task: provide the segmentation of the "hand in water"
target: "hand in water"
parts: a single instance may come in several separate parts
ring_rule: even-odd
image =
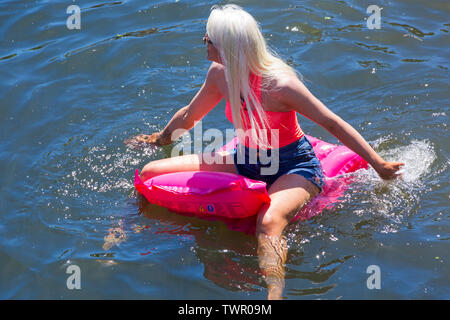
[[[387,180],[393,179],[399,177],[402,175],[399,171],[401,167],[405,165],[405,163],[399,162],[387,162],[385,161],[382,165],[376,168],[374,168],[382,179]]]
[[[141,147],[147,145],[152,145],[161,146],[166,144],[168,144],[163,141],[162,136],[160,132],[157,132],[150,135],[142,134],[139,135],[130,139],[125,140],[124,143],[130,146],[135,147]]]

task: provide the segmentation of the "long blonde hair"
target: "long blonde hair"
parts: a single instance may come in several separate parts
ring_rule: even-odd
[[[271,82],[283,75],[298,75],[297,71],[288,65],[279,57],[277,53],[268,47],[257,22],[250,14],[237,5],[233,4],[227,4],[222,6],[218,5],[212,6],[210,15],[207,22],[206,29],[209,38],[220,53],[220,57],[225,69],[225,73],[228,89],[233,121],[235,128],[244,130],[251,128],[251,136],[258,145],[265,148],[270,148],[266,134],[270,128],[264,111],[260,102],[253,93],[249,83],[250,75],[253,74],[262,78],[262,90]],[[248,110],[250,126],[245,128],[241,114],[243,108],[240,97],[241,92]],[[258,118],[262,127],[257,124]],[[238,135],[241,131],[237,129]]]

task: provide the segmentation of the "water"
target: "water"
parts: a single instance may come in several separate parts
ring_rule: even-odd
[[[2,141],[0,149],[1,190],[0,249],[0,297],[4,299],[57,298],[234,299],[264,299],[267,293],[258,268],[255,237],[228,229],[223,223],[180,216],[136,199],[132,182],[135,168],[140,168],[149,161],[169,157],[171,147],[131,150],[122,141],[139,133],[149,133],[162,129],[178,108],[188,104],[203,82],[209,66],[202,38],[212,2],[184,1],[75,1],[81,8],[81,30],[66,29],[67,1],[15,1],[0,2],[0,126]],[[287,231],[289,248],[284,296],[288,299],[446,299],[450,298],[449,249],[449,138],[448,121],[450,4],[444,1],[377,1],[382,8],[382,30],[369,30],[366,25],[368,1],[321,1],[238,1],[258,20],[269,43],[282,57],[303,74],[305,83],[327,106],[356,128],[384,158],[406,162],[402,181],[382,182],[373,170],[356,173],[354,183],[335,207],[310,220],[290,226]],[[224,114],[223,100],[203,121],[203,129],[214,128],[224,131],[231,126]],[[304,132],[334,143],[338,141],[323,129],[305,118],[298,117]],[[68,265],[78,265],[81,270],[81,290],[67,290]],[[381,271],[381,289],[369,290],[366,285],[369,265],[378,265]]]

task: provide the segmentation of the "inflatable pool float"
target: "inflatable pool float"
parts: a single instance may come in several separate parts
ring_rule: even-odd
[[[134,184],[137,191],[147,199],[150,203],[165,207],[174,212],[202,217],[220,217],[228,219],[244,219],[255,215],[263,205],[270,203],[270,198],[267,191],[265,182],[254,180],[234,173],[198,171],[175,172],[156,176],[145,181],[141,180],[138,170],[136,170]],[[331,206],[341,197],[351,181],[345,178],[341,179],[335,179],[344,174],[368,167],[367,162],[358,155],[346,147],[331,144],[310,136],[307,136],[313,147],[315,153],[321,163],[325,179],[324,191],[312,200],[293,220],[307,219],[314,215]],[[236,146],[237,140],[236,137],[218,151],[226,151],[231,150]]]

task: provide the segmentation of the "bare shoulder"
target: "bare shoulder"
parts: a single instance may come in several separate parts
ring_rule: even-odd
[[[292,100],[293,92],[298,91],[299,83],[301,83],[297,76],[288,74],[290,75],[282,75],[278,76],[270,81],[270,83],[266,83],[265,86],[266,94],[262,94],[267,106],[271,106],[270,107],[269,111],[285,112],[293,110],[289,102]]]
[[[277,82],[277,90],[283,95],[293,90],[297,90],[304,86],[303,85],[303,84],[300,80],[296,75],[283,75],[285,76],[279,78]]]
[[[274,97],[280,97],[287,93],[290,90],[298,84],[295,83],[300,81],[299,80],[296,76],[292,75],[280,75],[276,77],[269,80],[268,79],[265,81],[263,86],[264,88],[263,90],[268,92]]]
[[[219,80],[224,77],[224,73],[225,71],[224,66],[218,63],[214,62],[212,62],[209,68],[207,76],[207,80],[209,78],[215,81]]]
[[[206,77],[205,84],[205,86],[210,87],[212,87],[217,90],[221,92],[222,96],[226,93],[227,85],[226,87],[225,74],[225,67],[222,65],[218,63],[214,62],[212,62],[209,68],[208,73]]]
[[[279,80],[278,88],[277,86],[278,95],[283,103],[290,105],[295,101],[302,100],[310,95],[310,92],[300,79],[295,75],[287,75]]]

